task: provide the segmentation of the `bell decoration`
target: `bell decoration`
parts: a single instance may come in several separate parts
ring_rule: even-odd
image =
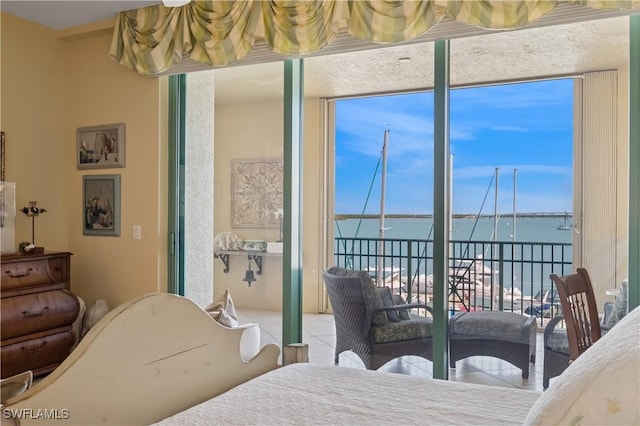
[[[251,268],[251,260],[250,258],[247,271],[245,273],[245,278],[242,280],[248,283],[249,287],[251,287],[251,283],[258,280],[255,277],[254,272]]]

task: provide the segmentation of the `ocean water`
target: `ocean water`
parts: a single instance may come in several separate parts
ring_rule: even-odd
[[[571,243],[573,230],[559,230],[560,226],[566,224],[563,217],[528,217],[516,218],[515,239],[514,234],[513,217],[502,217],[498,219],[497,241],[560,243]],[[385,238],[398,239],[433,239],[433,218],[413,218],[409,217],[397,218],[385,218]],[[481,217],[477,218],[453,218],[451,240],[462,241],[493,241],[494,217]],[[362,219],[349,218],[335,221],[335,237],[362,238],[377,238],[379,231],[379,219],[366,218]]]

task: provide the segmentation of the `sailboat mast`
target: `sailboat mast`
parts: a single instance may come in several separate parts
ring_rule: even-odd
[[[516,208],[516,202],[517,180],[517,170],[518,169],[514,168],[513,173],[513,236],[512,240],[516,242],[516,221],[517,217]]]
[[[494,209],[494,241],[498,241],[498,203],[499,181],[499,169],[497,166],[495,169],[495,186]]]
[[[382,153],[382,168],[381,191],[380,218],[379,233],[379,239],[384,238],[385,224],[385,201],[386,183],[387,161],[387,148],[389,132],[389,129],[386,129],[384,133],[384,137]]]
[[[448,213],[449,223],[449,239],[453,239],[453,172],[454,154],[450,154],[449,161],[449,167],[448,171],[449,181],[449,206],[448,204],[449,209]]]
[[[378,286],[382,286],[384,279],[383,277],[384,273],[384,259],[382,255],[384,250],[384,246],[385,218],[385,202],[386,184],[387,162],[387,153],[389,133],[389,129],[386,129],[384,133],[382,156],[382,167],[381,190],[381,195],[379,231],[378,254],[378,260],[376,277]]]

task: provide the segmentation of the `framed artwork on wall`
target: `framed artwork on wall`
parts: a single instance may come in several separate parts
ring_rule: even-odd
[[[102,236],[120,236],[120,175],[85,175],[83,178],[83,235]]]
[[[125,167],[125,123],[116,124],[84,127],[77,128],[77,169],[120,168]]]
[[[1,131],[0,132],[0,181],[5,181],[5,132]]]
[[[284,168],[282,159],[243,159],[239,160],[232,160],[231,165],[231,217],[232,227],[241,228],[280,228],[280,219],[276,214],[282,209],[283,201]]]

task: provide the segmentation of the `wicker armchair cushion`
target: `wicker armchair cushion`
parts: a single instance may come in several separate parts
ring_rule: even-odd
[[[409,310],[405,309],[398,311],[398,315],[401,321],[402,320],[407,320],[411,318],[410,315]],[[397,305],[401,305],[406,303],[402,296],[398,295],[392,295],[394,304]]]
[[[569,347],[566,329],[554,329],[552,333],[550,333],[546,336],[545,347],[557,352],[569,355]]]
[[[466,335],[489,337],[497,337],[517,341],[528,341],[529,328],[523,328],[528,322],[528,318],[518,314],[498,311],[483,311],[476,313],[475,312],[456,315],[455,321],[450,321],[451,333]]]
[[[427,338],[432,337],[433,331],[433,324],[431,318],[417,317],[408,320],[404,320],[396,322],[390,322],[386,325],[373,327],[372,332],[374,343],[397,342],[403,340],[409,340]]]
[[[394,306],[395,304],[391,293],[391,289],[385,286],[383,287],[375,287],[380,295],[382,301],[384,306],[387,307]],[[397,311],[385,311],[387,317],[390,322],[396,322],[400,321],[399,312]]]

